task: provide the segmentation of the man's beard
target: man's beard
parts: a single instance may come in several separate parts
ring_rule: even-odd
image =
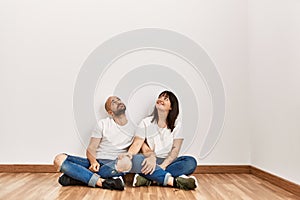
[[[117,111],[113,111],[114,115],[117,116],[124,114],[126,110],[126,106],[123,104],[119,104],[118,107]],[[122,105],[124,106],[119,108],[120,105]]]

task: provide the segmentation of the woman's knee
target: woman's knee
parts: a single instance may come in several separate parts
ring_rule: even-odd
[[[194,172],[197,166],[197,161],[194,157],[190,156],[185,156],[186,163],[186,167],[189,168],[189,172],[190,174]]]
[[[131,171],[129,172],[134,173],[141,173],[142,165],[142,163],[145,157],[141,154],[136,154],[138,155],[134,155],[132,159],[132,164]]]
[[[62,153],[57,155],[56,156],[53,162],[55,167],[56,167],[57,171],[59,171],[63,162],[66,160],[67,156],[66,154]]]
[[[135,154],[137,155],[133,155],[132,160],[133,163],[136,163],[141,164],[145,158],[143,154]]]

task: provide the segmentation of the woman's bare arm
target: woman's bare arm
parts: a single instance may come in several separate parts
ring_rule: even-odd
[[[172,163],[178,156],[180,150],[183,142],[183,139],[174,139],[173,141],[173,145],[171,151],[170,150],[168,157],[163,161],[164,162],[160,164],[160,166],[162,169],[166,169],[166,167]]]

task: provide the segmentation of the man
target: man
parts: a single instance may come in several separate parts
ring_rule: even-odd
[[[105,103],[105,108],[110,117],[98,121],[95,129],[93,130],[90,142],[87,148],[86,153],[87,158],[82,158],[64,154],[57,155],[54,160],[54,164],[63,175],[59,179],[59,183],[64,186],[67,185],[87,185],[91,187],[100,187],[106,189],[124,190],[124,183],[122,177],[124,171],[129,171],[131,167],[131,162],[126,162],[126,158],[118,162],[118,155],[126,152],[132,143],[134,136],[135,126],[129,122],[125,114],[126,106],[117,96],[110,96]]]

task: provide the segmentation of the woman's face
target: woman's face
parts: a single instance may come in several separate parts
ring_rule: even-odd
[[[157,99],[156,104],[156,108],[161,111],[168,111],[168,113],[171,109],[171,103],[168,97],[169,96],[163,95],[162,95]]]

